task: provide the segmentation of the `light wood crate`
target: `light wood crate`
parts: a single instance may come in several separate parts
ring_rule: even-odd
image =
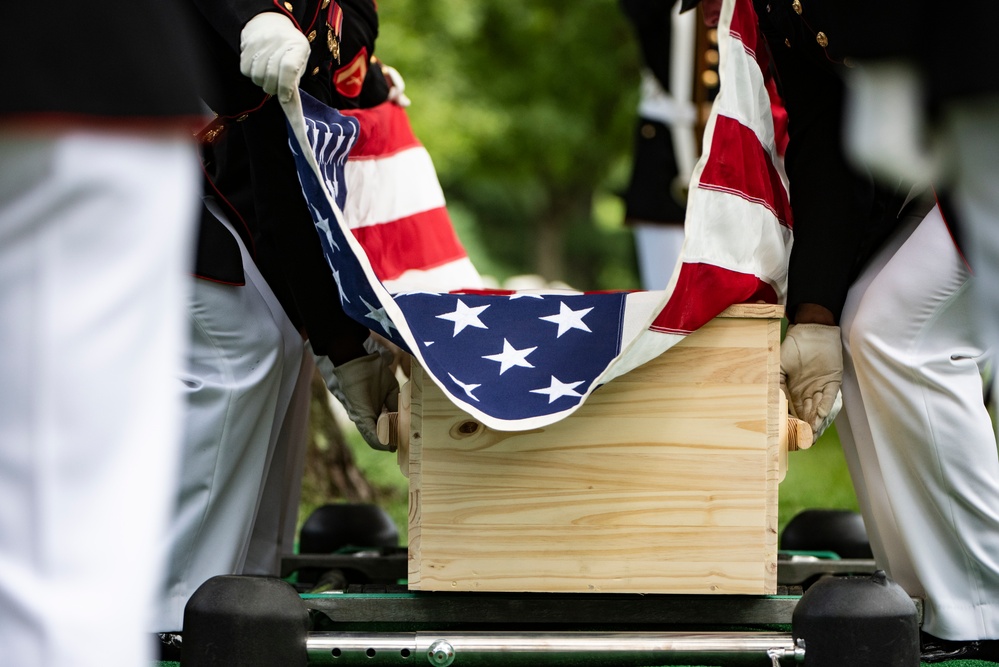
[[[778,384],[781,307],[770,305],[736,305],[654,360],[614,380],[592,394],[577,412],[552,426],[525,432],[500,432],[485,427],[452,404],[415,363],[412,371],[408,463],[409,482],[409,589],[427,591],[582,592],[709,594],[775,594],[777,577],[777,496],[784,452],[781,431],[786,419]]]

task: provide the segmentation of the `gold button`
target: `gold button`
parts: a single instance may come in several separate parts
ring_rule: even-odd
[[[204,133],[203,137],[205,142],[209,143],[213,142],[223,129],[222,126],[218,126],[211,129]]]
[[[646,123],[642,125],[640,131],[643,138],[650,139],[654,138],[656,134],[656,129],[654,125]]]
[[[292,3],[288,2],[284,2],[284,6],[287,11],[291,12],[293,11],[293,7]]]
[[[312,71],[312,75],[314,76],[318,75],[320,71],[320,67],[316,66],[317,67],[314,67]]]
[[[314,41],[316,37],[317,33],[316,30],[311,30],[313,31],[310,31],[307,37],[307,38],[310,43]]]
[[[793,0],[792,7],[796,14],[801,15],[802,13],[802,6],[800,0]]]
[[[816,35],[816,40],[819,45],[824,48],[828,46],[829,40],[825,33],[820,31]]]
[[[789,48],[791,47],[791,43],[790,43],[789,39],[786,38],[784,41],[785,46]]]

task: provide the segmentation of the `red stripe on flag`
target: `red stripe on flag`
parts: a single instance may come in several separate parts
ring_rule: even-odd
[[[390,156],[407,149],[421,145],[413,132],[407,116],[403,108],[392,102],[385,102],[375,107],[364,109],[345,109],[340,111],[345,115],[352,116],[359,121],[361,128],[359,137],[349,156],[349,160],[368,159]]]
[[[769,75],[765,77],[765,85],[771,101],[771,112],[774,126],[775,142],[775,149],[778,155],[783,158],[786,152],[788,141],[788,120],[787,113],[776,87],[776,83],[772,76]],[[764,70],[766,73],[770,70]]]
[[[441,207],[422,212],[387,223],[356,228],[351,230],[365,250],[376,274],[382,281],[396,279],[408,270],[428,270],[458,260],[466,258],[467,254],[454,231],[446,208]]]
[[[666,333],[688,334],[702,326],[732,304],[750,302],[777,303],[777,295],[772,286],[751,274],[740,273],[709,264],[695,263],[683,263],[676,285],[666,305],[650,326],[650,330]]]
[[[466,288],[451,290],[447,293],[452,294],[490,296],[508,296],[516,294],[516,290],[492,288],[491,289],[485,288],[478,289]]]
[[[763,148],[754,132],[737,121],[728,117],[717,115],[711,143],[710,156],[705,165],[698,184],[699,188],[730,193],[767,207],[778,219],[781,224],[788,227],[794,225],[786,191],[768,152]]]
[[[730,25],[730,34],[742,42],[747,51],[753,54],[758,53],[758,43],[759,35],[757,27],[757,18],[752,2],[736,2]]]

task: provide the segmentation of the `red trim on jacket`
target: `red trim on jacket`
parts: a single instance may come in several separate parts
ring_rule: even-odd
[[[205,181],[211,188],[214,193],[225,206],[235,216],[242,228],[246,233],[244,240],[249,240],[248,251],[252,259],[256,261],[255,239],[242,215],[234,205],[225,197],[212,180],[208,174],[203,162],[200,165]]]
[[[300,25],[290,10],[285,7],[285,3],[278,0],[272,0],[273,6],[281,13],[290,19],[298,30],[303,31]]]
[[[206,118],[202,115],[168,116],[101,116],[88,114],[67,112],[35,112],[31,113],[0,115],[0,127],[6,128],[13,127],[24,130],[63,133],[84,129],[115,132],[134,132],[146,134],[168,134],[181,133],[189,136],[204,125]]]
[[[940,213],[955,248],[969,272],[974,276],[974,270],[967,259],[954,234],[952,224],[947,218],[946,207],[942,205],[936,192],[934,189],[934,196],[937,208],[939,209]]]

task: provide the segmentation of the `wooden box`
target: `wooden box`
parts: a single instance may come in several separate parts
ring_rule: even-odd
[[[543,429],[511,433],[488,429],[454,406],[418,368],[413,368],[408,468],[410,483],[409,548],[409,589],[426,591],[592,592],[707,594],[775,594],[777,558],[777,486],[782,473],[780,440],[787,409],[781,410],[779,375],[780,306],[742,305],[731,308],[658,358],[600,388],[573,416]]]

